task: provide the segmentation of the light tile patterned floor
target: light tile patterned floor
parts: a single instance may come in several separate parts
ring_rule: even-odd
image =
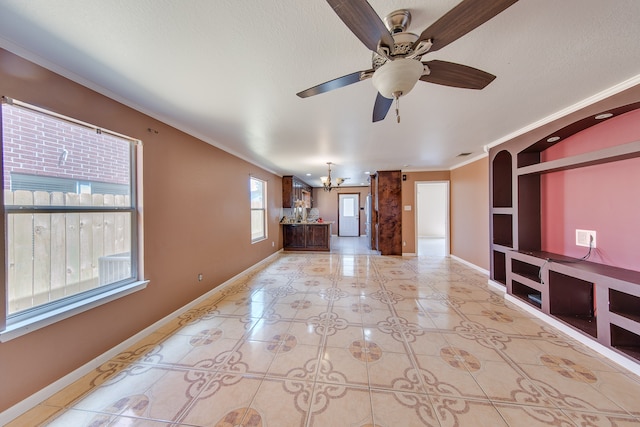
[[[278,426],[370,426],[387,427],[410,426],[640,426],[640,379],[503,300],[503,296],[486,286],[487,276],[446,257],[401,258],[347,253],[310,254],[283,253],[269,264],[251,272],[184,314],[15,421],[14,425],[87,426]]]

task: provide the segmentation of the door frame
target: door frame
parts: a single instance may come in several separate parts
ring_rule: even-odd
[[[357,236],[345,236],[348,237],[358,237],[361,235],[360,218],[360,196],[361,196],[360,192],[346,192],[342,193],[337,193],[337,199],[338,197],[337,203],[338,207],[337,224],[337,236],[341,237],[340,232],[340,224],[341,212],[340,195],[351,195],[356,196],[356,206],[357,226],[358,230],[357,232]]]
[[[414,236],[416,257],[420,255],[419,250],[419,213],[418,186],[421,184],[445,184],[446,188],[445,195],[445,210],[446,208],[445,217],[445,256],[449,256],[451,252],[450,243],[450,181],[446,180],[442,180],[438,181],[416,181],[414,185],[414,204],[415,208],[414,213],[415,234]]]

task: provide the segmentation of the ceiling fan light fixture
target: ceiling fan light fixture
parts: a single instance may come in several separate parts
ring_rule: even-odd
[[[424,70],[423,64],[419,60],[400,58],[387,62],[376,70],[373,75],[372,80],[374,86],[381,95],[389,99],[397,99],[397,97],[405,95],[410,92],[422,75]]]

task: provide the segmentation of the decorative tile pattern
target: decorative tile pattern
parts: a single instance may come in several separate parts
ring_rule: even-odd
[[[347,252],[339,253],[281,253],[269,264],[255,268],[80,380],[14,421],[10,426],[37,425],[62,426],[90,426],[113,425],[250,427],[267,426],[356,426],[360,427],[423,426],[640,426],[640,379],[503,300],[502,295],[486,286],[487,277],[447,257],[401,258]]]
[[[360,361],[365,362],[369,362],[376,361],[380,359],[382,355],[382,351],[380,347],[373,342],[369,342],[362,340],[356,340],[350,345],[349,350],[354,358]]]
[[[544,355],[539,358],[548,367],[563,376],[567,378],[588,383],[594,383],[598,380],[593,372],[586,368],[570,360],[561,357],[548,355]]]
[[[462,369],[466,369],[470,371],[476,371],[480,369],[481,365],[477,358],[467,351],[465,350],[453,347],[443,347],[440,352],[441,358],[454,368]]]

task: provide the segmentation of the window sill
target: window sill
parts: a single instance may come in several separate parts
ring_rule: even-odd
[[[131,283],[123,286],[68,305],[55,310],[50,311],[41,315],[8,325],[3,331],[0,331],[0,342],[5,342],[50,325],[73,316],[146,288],[149,280],[144,280]]]

